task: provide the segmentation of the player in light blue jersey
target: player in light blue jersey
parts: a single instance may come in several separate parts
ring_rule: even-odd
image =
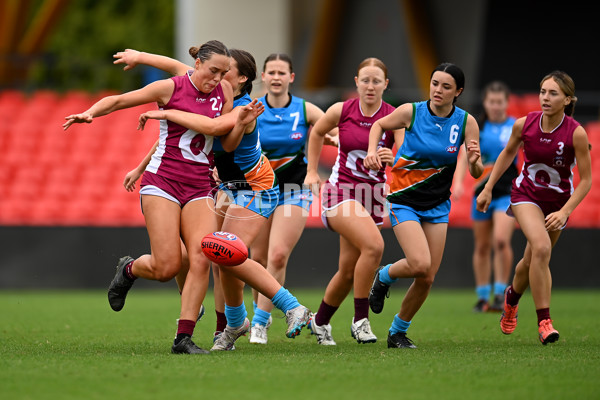
[[[373,312],[381,313],[391,284],[400,278],[412,278],[413,282],[405,295],[400,310],[393,320],[388,334],[388,348],[416,348],[415,344],[405,335],[413,318],[426,300],[442,260],[446,239],[450,208],[450,189],[456,165],[459,147],[465,142],[470,174],[477,179],[483,172],[479,146],[479,129],[474,118],[454,104],[463,91],[465,80],[463,71],[454,64],[442,63],[433,70],[430,82],[430,99],[425,102],[403,104],[390,114],[374,123],[370,132],[368,153],[364,161],[366,167],[376,170],[381,169],[382,163],[377,151],[378,144],[385,130],[405,128],[404,138],[396,142],[398,149],[392,169],[393,178],[387,199],[394,233],[405,254],[405,258],[381,268],[375,275],[369,296],[369,304]]]
[[[476,198],[487,182],[496,159],[505,147],[511,134],[515,119],[507,115],[508,102],[510,91],[504,83],[497,81],[487,84],[483,91],[483,113],[479,120],[481,156],[485,172],[476,180],[472,209],[474,248],[472,260],[476,289],[477,301],[473,309],[476,312],[494,311],[501,312],[504,304],[504,292],[510,277],[513,260],[511,241],[515,226],[514,218],[506,214],[510,201],[512,181],[518,174],[516,162],[513,162],[494,187],[492,203],[485,214],[476,210]],[[455,182],[453,188],[453,197],[458,200],[464,192],[463,180],[468,166],[462,149],[458,163]],[[489,303],[490,297],[493,292],[493,303]],[[492,271],[494,278],[493,288],[491,283]]]
[[[261,131],[260,140],[263,152],[267,157],[278,179],[280,190],[279,202],[267,225],[263,228],[251,248],[252,258],[260,263],[282,284],[284,283],[288,260],[304,229],[313,197],[311,191],[302,186],[306,175],[305,147],[310,129],[324,113],[321,109],[309,102],[290,93],[289,88],[295,77],[291,58],[286,54],[273,53],[266,58],[262,75],[262,79],[267,91],[264,97],[259,99],[266,108],[259,120]],[[267,330],[271,320],[270,313],[273,307],[269,299],[254,292],[256,304],[250,338],[251,343],[266,344],[268,339]],[[336,145],[335,130],[327,136],[328,144]]]

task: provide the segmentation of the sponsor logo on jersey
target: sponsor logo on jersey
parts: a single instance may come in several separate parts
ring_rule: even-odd
[[[456,146],[448,146],[446,149],[447,152],[450,153],[454,153],[458,151],[458,147]]]
[[[542,138],[544,137],[540,138],[540,142],[543,143],[550,144],[552,141],[552,139],[546,138]]]
[[[217,231],[219,232],[213,232],[213,236],[218,237],[223,239],[232,241],[237,239],[237,236],[231,233],[227,232]]]
[[[564,160],[565,159],[561,156],[555,156],[553,160],[553,166],[556,167],[561,167],[565,165]]]
[[[295,132],[290,135],[290,138],[293,140],[299,140],[303,138],[303,134],[300,132]]]
[[[197,96],[196,101],[198,103],[205,103],[206,99],[204,98],[198,98]]]
[[[360,123],[359,121],[359,125],[362,127],[369,127],[369,129],[372,125],[372,123],[370,122],[365,122],[361,121]]]

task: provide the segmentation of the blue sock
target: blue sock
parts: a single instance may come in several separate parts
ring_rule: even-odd
[[[504,295],[504,293],[507,287],[507,284],[503,282],[495,282],[494,285],[494,295]]]
[[[263,325],[261,326],[266,326],[271,315],[272,314],[268,312],[261,309],[257,307],[255,310],[254,316],[252,320],[252,327],[256,324]]]
[[[254,300],[252,304],[253,306],[253,312],[255,313],[257,308],[257,304]]]
[[[399,332],[406,333],[407,330],[411,324],[411,321],[405,321],[401,319],[398,315],[395,315],[393,322],[389,330],[390,334],[392,335]]]
[[[244,303],[242,302],[241,306],[233,307],[225,305],[225,315],[227,320],[227,324],[231,327],[238,327],[242,325],[244,321],[247,316],[247,312]]]
[[[488,301],[490,296],[491,291],[491,287],[490,283],[485,285],[477,286],[475,290],[478,297],[478,299],[482,299]]]
[[[390,268],[392,264],[388,264],[379,271],[379,280],[383,283],[389,285],[391,285],[399,279],[397,278],[391,278],[389,274],[389,268]]]
[[[285,314],[289,310],[301,306],[297,300],[288,290],[283,287],[282,286],[271,300],[274,306],[279,309]]]

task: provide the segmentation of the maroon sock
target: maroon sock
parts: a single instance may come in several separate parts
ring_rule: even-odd
[[[215,310],[217,319],[216,327],[216,331],[219,332],[223,332],[227,324],[227,320],[225,314],[221,312]]]
[[[137,279],[137,277],[133,274],[132,270],[133,262],[135,261],[132,261],[126,265],[123,271],[125,277],[130,280],[133,281]]]
[[[522,295],[522,294],[517,293],[514,289],[512,285],[510,285],[507,290],[506,293],[506,300],[507,304],[508,304],[514,307],[514,306],[518,305],[518,303]]]
[[[369,307],[368,298],[354,298],[354,310],[355,308],[354,322],[356,322],[369,316]]]
[[[332,317],[339,307],[332,306],[328,304],[323,300],[321,303],[315,318],[315,323],[319,326],[328,325]]]
[[[540,322],[547,319],[551,319],[550,316],[549,308],[541,308],[543,309],[538,309],[536,310],[538,321],[538,326]]]
[[[178,337],[181,334],[192,336],[193,334],[196,323],[196,321],[194,320],[179,319],[178,324],[177,333]]]

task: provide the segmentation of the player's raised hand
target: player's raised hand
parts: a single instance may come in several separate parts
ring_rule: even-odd
[[[126,71],[132,69],[138,65],[138,59],[140,52],[136,50],[130,49],[125,49],[124,51],[118,52],[112,56],[116,59],[112,63],[114,64],[125,64],[122,70]]]
[[[252,102],[240,108],[238,115],[238,122],[241,124],[246,125],[250,123],[256,119],[260,115],[264,112],[264,105],[255,98]]]
[[[481,157],[481,153],[479,144],[477,140],[470,140],[468,141],[470,142],[466,143],[466,147],[467,159],[470,164],[472,164],[476,163],[479,158]]]
[[[92,115],[86,112],[78,114],[73,114],[66,117],[65,118],[66,121],[62,126],[65,131],[73,124],[76,123],[91,123],[93,119]]]

